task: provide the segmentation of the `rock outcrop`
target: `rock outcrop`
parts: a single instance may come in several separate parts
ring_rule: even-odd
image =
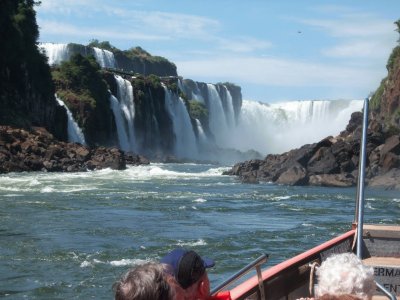
[[[91,148],[75,143],[68,143],[57,141],[46,129],[39,127],[33,127],[30,131],[22,129],[18,129],[7,126],[0,126],[0,173],[31,171],[66,172],[73,172],[93,170],[97,170],[105,168],[109,168],[117,170],[122,170],[126,168],[126,164],[132,164],[137,165],[150,163],[147,159],[141,156],[130,153],[126,154],[117,148],[107,148],[103,147]]]
[[[235,164],[232,169],[223,174],[228,175],[237,175],[243,182],[254,183],[262,181],[288,185],[306,185],[347,187],[356,185],[357,181],[361,132],[361,111],[352,114],[350,122],[345,131],[336,137],[328,137],[317,143],[304,145],[300,148],[278,155],[269,155],[263,160],[252,160]],[[375,187],[400,188],[400,165],[400,135],[382,131],[382,127],[373,120],[369,125],[367,149],[367,164],[366,177],[368,184]]]

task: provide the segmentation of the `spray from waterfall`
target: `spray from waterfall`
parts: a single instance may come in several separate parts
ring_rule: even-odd
[[[55,96],[57,101],[59,105],[65,108],[67,113],[68,119],[67,129],[68,135],[68,141],[71,142],[79,143],[83,145],[86,145],[84,135],[78,124],[75,121],[71,112],[62,100],[56,95]]]
[[[233,128],[231,138],[227,145],[234,148],[244,151],[253,149],[263,154],[274,153],[281,153],[301,146],[308,143],[314,143],[330,135],[334,136],[344,130],[350,118],[352,112],[361,110],[362,104],[362,100],[344,101],[340,100],[332,101],[297,101],[282,103],[278,103],[269,105],[257,102],[244,100],[242,106],[237,126]]]

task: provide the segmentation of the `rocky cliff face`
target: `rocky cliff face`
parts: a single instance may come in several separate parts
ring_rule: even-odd
[[[0,24],[2,39],[0,46],[0,124],[28,128],[32,126],[44,126],[59,139],[66,140],[67,136],[67,130],[65,121],[67,117],[65,111],[58,106],[54,96],[54,87],[50,73],[50,69],[46,62],[46,57],[37,49],[36,42],[39,33],[32,1],[4,0],[1,5]]]

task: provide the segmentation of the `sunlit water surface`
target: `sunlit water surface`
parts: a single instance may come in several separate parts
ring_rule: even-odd
[[[130,167],[124,171],[105,170],[85,173],[35,173],[7,174],[0,177],[0,298],[19,299],[113,299],[112,284],[131,266],[150,260],[158,260],[169,251],[177,247],[187,247],[216,260],[216,266],[208,272],[213,287],[264,253],[271,255],[267,267],[290,257],[348,230],[354,214],[355,188],[286,187],[269,184],[241,184],[236,178],[220,175],[225,168],[209,165],[183,164],[152,164],[148,166]],[[365,218],[366,222],[400,224],[400,192],[366,189],[366,199]]]

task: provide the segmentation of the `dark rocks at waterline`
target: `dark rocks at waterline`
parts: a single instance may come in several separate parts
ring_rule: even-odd
[[[6,126],[0,126],[0,173],[32,171],[65,172],[76,172],[109,168],[117,170],[121,170],[125,169],[127,164],[139,165],[140,164],[149,164],[149,161],[144,157],[130,153],[125,155],[124,152],[116,148],[109,148],[103,147],[91,148],[75,143],[67,143],[58,141],[48,132],[43,128],[35,127],[30,130],[18,129]]]
[[[224,172],[224,175],[236,175],[245,183],[271,182],[279,184],[292,185],[302,185],[348,187],[357,185],[361,128],[361,113],[354,113],[345,131],[336,137],[328,137],[317,143],[304,145],[300,148],[278,155],[269,155],[263,160],[251,160],[235,164],[229,171]],[[381,126],[372,120],[369,125],[367,148],[367,158],[366,181],[371,186],[389,188],[400,188],[400,141],[400,135],[396,133],[383,132]]]

